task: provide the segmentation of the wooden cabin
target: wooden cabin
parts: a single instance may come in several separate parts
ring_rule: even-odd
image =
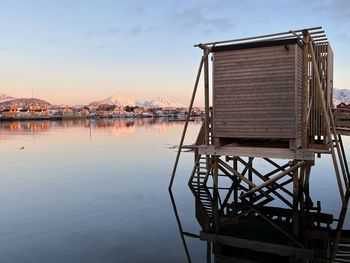
[[[213,54],[213,133],[217,143],[221,143],[227,138],[232,139],[236,138],[253,139],[284,139],[301,141],[301,101],[302,79],[302,47],[295,38],[289,40],[271,41],[214,47]]]
[[[189,113],[192,109],[202,70],[203,74],[205,113],[205,119],[194,145],[194,166],[188,183],[195,189],[205,185],[212,176],[214,189],[219,189],[219,176],[230,177],[235,184],[237,180],[245,182],[240,197],[254,204],[268,202],[274,199],[270,194],[273,188],[290,183],[293,191],[288,194],[293,200],[285,202],[289,207],[297,208],[301,189],[306,199],[310,199],[308,188],[311,168],[315,163],[315,156],[319,157],[323,154],[331,154],[341,200],[345,204],[346,194],[350,188],[350,175],[339,127],[340,122],[347,120],[343,113],[334,119],[332,98],[333,86],[333,53],[322,26],[244,38],[196,44],[203,51],[189,108]],[[184,127],[169,186],[171,188],[185,137],[190,116],[188,115]],[[271,171],[265,176],[255,168],[253,162],[255,158],[266,161],[273,166]],[[274,158],[283,159],[287,162],[282,166],[274,162]],[[283,181],[289,174],[294,178],[276,185],[275,181]],[[343,123],[342,134],[346,134],[348,127]],[[212,104],[210,104],[210,92],[212,92]],[[195,194],[202,195],[199,189]],[[277,198],[282,197],[277,193]]]
[[[231,143],[253,142],[258,143],[272,142],[284,143],[293,149],[301,147],[302,127],[302,119],[303,59],[303,43],[297,38],[281,39],[216,46],[212,48],[213,88],[213,117],[212,126],[215,145],[219,146]],[[327,68],[322,69],[323,77],[329,82],[324,83],[325,96],[330,100],[332,88],[332,68],[333,58],[327,59],[327,53],[320,48],[319,52]],[[324,123],[318,122],[312,126],[309,135],[324,135]],[[315,117],[317,109],[317,103],[312,109]],[[310,90],[310,97],[314,91]]]

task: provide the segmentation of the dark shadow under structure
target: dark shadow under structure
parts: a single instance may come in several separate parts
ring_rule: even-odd
[[[189,185],[196,198],[201,200],[198,216],[202,215],[199,221],[203,229],[212,229],[211,233],[205,230],[201,234],[201,239],[219,243],[232,242],[219,233],[223,229],[222,217],[228,216],[235,218],[233,224],[242,227],[250,223],[242,219],[257,215],[284,234],[289,240],[294,242],[293,255],[314,255],[315,251],[309,251],[303,242],[299,240],[300,233],[305,231],[305,225],[300,222],[300,218],[309,217],[308,221],[317,226],[323,224],[330,225],[333,219],[320,213],[318,206],[314,204],[309,194],[309,183],[312,167],[317,164],[315,158],[327,154],[331,156],[341,202],[341,211],[346,211],[349,197],[350,175],[342,139],[342,135],[350,135],[350,113],[333,110],[332,94],[333,90],[333,52],[322,27],[310,28],[248,38],[208,43],[195,45],[203,50],[203,52],[188,112],[188,116],[181,139],[169,187],[171,190],[187,129],[188,122],[202,71],[204,78],[205,120],[194,145],[190,146],[194,153],[194,166],[189,181]],[[323,257],[332,263],[336,255],[335,250],[342,237],[341,232],[327,237],[329,248]],[[275,216],[291,223],[287,231],[272,220]],[[285,208],[276,208],[270,204],[280,204]],[[224,197],[219,193],[224,190],[228,191]],[[312,214],[315,209],[319,213]],[[211,68],[211,82],[209,74]]]
[[[322,212],[320,201],[316,206],[304,211],[297,209],[272,206],[256,206],[244,200],[236,200],[232,194],[238,187],[234,185],[225,189],[221,189],[216,192],[212,187],[201,187],[197,189],[191,189],[195,197],[195,216],[202,230],[197,234],[184,231],[177,210],[175,200],[170,190],[170,195],[184,248],[189,262],[191,262],[191,254],[186,242],[186,238],[197,238],[207,243],[206,262],[325,262],[350,262],[350,229],[344,231],[343,226],[348,206],[343,206],[338,216]],[[206,198],[197,195],[198,191],[205,193]],[[345,198],[347,205],[349,198],[349,192]]]

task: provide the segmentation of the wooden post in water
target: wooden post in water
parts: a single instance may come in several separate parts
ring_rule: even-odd
[[[199,81],[201,73],[205,58],[206,57],[202,56],[197,74],[197,75],[193,91],[190,103],[186,120],[181,138],[175,162],[172,173],[170,182],[168,188],[170,190],[171,190],[174,179],[176,172],[177,167],[181,152],[184,140],[186,134],[189,121],[190,117],[190,113],[191,113],[196,94]]]
[[[202,47],[203,51],[203,57],[205,57],[204,64],[204,90],[205,110],[205,145],[209,146],[210,143],[209,138],[210,129],[209,124],[210,126],[209,101],[209,63],[208,59],[209,53],[209,49],[205,46]],[[207,173],[209,173],[211,167],[210,159],[210,155],[206,155],[206,165]]]

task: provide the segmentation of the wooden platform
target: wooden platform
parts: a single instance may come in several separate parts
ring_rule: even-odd
[[[207,146],[201,144],[198,148],[198,153],[205,155],[228,156],[255,157],[266,158],[287,159],[304,160],[315,160],[315,151],[311,149],[307,149],[303,150],[303,149],[292,150],[288,148],[277,148],[255,147],[248,147],[226,146],[216,147],[213,145]]]

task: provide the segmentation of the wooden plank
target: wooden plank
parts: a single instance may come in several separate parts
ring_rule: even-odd
[[[270,107],[254,107],[246,108],[246,111],[252,111],[252,113],[255,113],[257,111],[263,111],[261,112],[265,111],[272,110],[277,110],[281,109],[281,107],[277,107],[273,105],[268,106]],[[287,106],[285,107],[283,107],[283,109],[288,110],[292,110],[293,108],[294,107]],[[233,108],[238,112],[244,111],[244,109],[240,108],[237,109]],[[220,109],[217,109],[217,108],[214,110],[218,112]],[[234,112],[233,110],[230,112]],[[228,104],[223,104],[226,105]]]
[[[239,125],[239,121],[238,123],[234,123],[230,125],[230,123],[219,123],[217,130],[225,131],[228,133],[232,132],[232,133],[248,131],[247,132],[251,131],[254,132],[260,132],[275,131],[276,134],[280,133],[278,132],[284,133],[284,132],[288,133],[292,133],[293,129],[290,127],[286,127],[280,128],[276,123],[276,126],[271,125],[270,127],[258,127],[260,128],[252,127],[248,122],[248,125],[244,126],[236,127]],[[216,136],[220,137],[217,133]],[[233,132],[232,129],[236,129]],[[255,124],[251,122],[250,124]]]
[[[286,127],[281,128],[278,124],[268,126],[268,127],[251,126],[257,124],[254,122],[248,122],[245,126],[243,125],[239,126],[240,124],[239,122],[233,123],[220,122],[218,123],[214,123],[217,124],[217,130],[226,131],[227,133],[231,132],[233,133],[245,131],[265,132],[270,130],[274,130],[276,133],[281,132],[286,132],[290,133],[294,131],[293,130],[292,126]],[[217,133],[216,136],[220,137]]]
[[[216,138],[233,138],[252,139],[288,139],[293,135],[290,133],[272,133],[271,130],[268,134],[267,131],[262,132],[252,131],[253,132],[244,131],[233,133],[226,133],[219,131],[217,131],[217,135],[221,135],[220,136]]]
[[[220,79],[220,83],[215,83],[214,88],[218,87],[220,88],[223,86],[230,87],[234,84],[235,88],[242,87],[250,87],[250,88],[266,86],[271,86],[271,88],[282,87],[289,87],[294,84],[294,80],[295,81],[293,76],[284,77],[274,76],[265,76],[259,78],[259,82],[256,82],[256,79],[248,78],[238,79],[234,77],[230,77],[226,79]],[[226,83],[228,81],[234,81],[231,83],[232,82]],[[215,81],[215,76],[214,79]]]
[[[269,97],[271,98],[265,100],[261,100],[261,95],[259,100],[258,93],[257,96],[252,96],[250,101],[243,101],[242,98],[244,97],[238,98],[221,95],[217,95],[217,93],[214,98],[218,101],[217,104],[218,105],[222,104],[227,106],[231,106],[232,107],[229,102],[235,101],[233,102],[245,105],[256,105],[254,104],[263,105],[267,105],[271,106],[271,103],[284,105],[285,105],[287,102],[288,106],[293,105],[293,100],[289,100],[286,98],[280,100],[280,97]]]
[[[219,124],[217,128],[217,131],[227,132],[228,134],[232,133],[243,132],[256,132],[254,133],[261,132],[267,132],[276,133],[277,136],[279,132],[280,133],[283,134],[283,133],[287,133],[293,135],[293,127],[289,127],[281,128],[275,125],[267,128],[252,128],[251,126],[247,125],[245,127],[241,127],[237,128],[238,125],[239,127],[239,123],[232,124],[228,124],[224,123],[226,124]],[[261,133],[261,137],[267,137],[262,134]],[[221,137],[217,133],[216,136]],[[232,129],[236,129],[233,132]]]
[[[220,60],[221,59],[225,59],[229,57],[244,56],[252,57],[250,56],[253,55],[259,55],[263,56],[267,54],[275,54],[281,56],[292,56],[291,48],[290,47],[288,51],[284,46],[275,46],[271,47],[260,47],[252,49],[243,49],[231,50],[220,52],[212,52],[215,54],[215,58]]]
[[[233,97],[232,90],[234,86],[234,92],[242,99],[246,100],[249,95],[256,96],[266,96],[273,95],[272,99],[278,98],[278,95],[281,99],[285,99],[291,96],[290,85],[280,86],[282,85],[275,84],[275,86],[266,84],[262,84],[259,86],[251,86],[247,83],[240,83],[242,84],[236,83],[237,84],[226,82],[228,83],[222,83],[221,87],[217,88],[221,90],[214,93],[214,97],[226,95],[232,95]],[[276,94],[276,90],[280,91]],[[265,89],[266,93],[263,92]]]
[[[289,77],[294,79],[294,73],[292,70],[288,71],[284,70],[279,70],[275,68],[271,68],[264,71],[260,71],[240,72],[229,72],[225,73],[221,72],[216,74],[215,77],[216,80],[225,80],[230,79],[230,80],[251,79],[258,79],[266,77],[272,78],[275,77],[283,78],[287,78]]]
[[[217,62],[219,61],[215,60],[214,59],[215,64],[224,65],[228,64],[232,64],[237,66],[241,66],[238,64],[248,64],[265,63],[270,63],[270,61],[274,59],[278,61],[285,59],[285,60],[289,64],[291,59],[292,61],[292,57],[283,57],[274,55],[270,55],[267,59],[267,57],[250,57],[236,58],[233,60],[229,60]]]
[[[238,94],[232,94],[232,91],[230,91],[230,86],[225,85],[220,88],[220,91],[217,91],[214,97],[218,99],[220,98],[225,99],[225,98],[230,99],[234,99],[238,101],[242,101],[242,99],[246,99],[248,94],[252,100],[256,100],[260,98],[263,92],[259,90],[258,91],[256,87],[241,89],[246,92],[245,93],[241,92]],[[288,97],[281,98],[281,94],[276,94],[276,90],[277,86],[272,89],[267,89],[267,86],[262,86],[264,89],[264,95],[269,96],[271,100],[280,99],[285,102],[289,102],[291,100],[287,99],[292,95],[292,92],[287,90],[288,91],[282,91],[282,93]],[[245,102],[250,104],[250,101]],[[347,115],[350,117],[350,114]]]
[[[225,61],[225,63],[220,62],[215,64],[216,66],[214,70],[214,72],[222,72],[229,71],[230,68],[243,70],[256,69],[265,69],[264,65],[268,68],[272,68],[281,67],[288,70],[288,66],[293,65],[294,61],[293,58],[289,58],[271,59],[270,58],[263,61],[259,61],[241,62],[229,61]]]
[[[264,131],[265,130],[273,129],[277,131],[285,131],[289,132],[292,130],[293,132],[293,126],[290,122],[286,122],[282,129],[282,127],[281,127],[283,123],[276,123],[275,120],[263,119],[259,121],[254,120],[256,119],[251,120],[247,120],[240,118],[241,119],[231,120],[226,119],[221,121],[220,120],[216,120],[215,125],[216,125],[218,129],[226,130],[230,131],[232,127],[233,128],[238,130],[242,130],[242,131],[247,129]],[[268,128],[260,127],[258,126],[262,126],[266,125],[267,123]],[[259,128],[255,128],[253,125],[257,125]],[[243,124],[241,123],[244,122]]]
[[[216,53],[214,52],[215,57],[215,61],[219,61],[231,59],[242,58],[251,58],[268,57],[272,56],[281,57],[292,57],[294,53],[290,51],[292,50],[287,50],[283,47],[271,47],[269,48],[262,48],[239,50],[234,50]]]
[[[254,59],[265,58],[273,56],[277,58],[284,57],[293,57],[293,52],[290,50],[287,51],[283,46],[281,50],[279,47],[272,47],[268,49],[260,48],[259,48],[247,50],[234,50],[216,53],[214,53],[216,63],[217,62],[226,61],[228,60],[245,59],[245,58],[250,59]]]
[[[287,246],[273,243],[244,239],[235,237],[216,234],[200,231],[200,240],[203,240],[221,244],[233,247],[243,248],[244,249],[248,249],[259,252],[268,253],[284,256],[294,257],[301,258],[306,259],[304,258],[313,259],[313,250],[308,249],[304,249],[291,246]]]
[[[253,73],[254,73],[254,77],[256,77],[260,75],[269,74],[267,73],[278,75],[282,73],[286,74],[287,75],[291,74],[291,75],[295,73],[294,69],[295,69],[293,64],[287,64],[285,62],[283,66],[279,65],[266,65],[258,67],[246,66],[248,67],[242,68],[241,66],[237,67],[227,66],[221,68],[220,70],[216,68],[215,73],[215,77],[217,78],[224,77],[228,75],[231,76],[234,74],[240,74],[235,76],[235,77],[239,77],[248,75],[249,76]]]
[[[202,145],[198,146],[198,150],[199,154],[216,155],[221,156],[230,156],[251,157],[270,158],[285,159],[308,160],[315,160],[315,155],[314,150],[309,149],[303,150],[302,149],[292,150],[285,148],[246,147],[228,146],[223,146],[219,147]]]

